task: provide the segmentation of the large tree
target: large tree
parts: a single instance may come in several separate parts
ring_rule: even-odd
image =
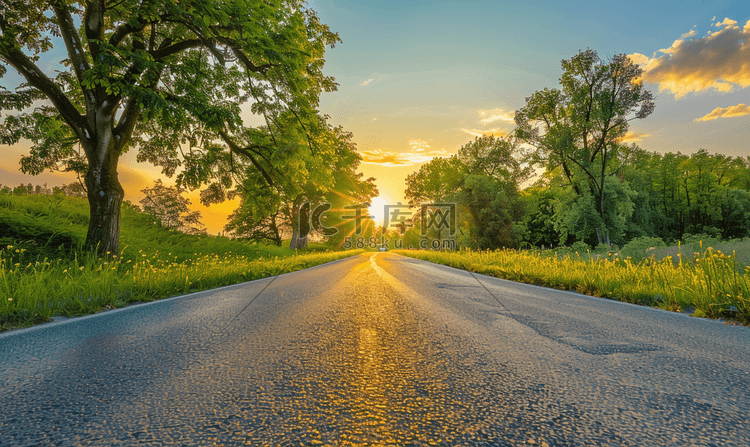
[[[317,155],[299,158],[295,167],[295,175],[285,177],[283,181],[271,187],[259,180],[255,165],[246,164],[243,179],[230,194],[241,197],[241,205],[230,217],[226,229],[236,236],[281,245],[283,239],[290,238],[290,249],[307,247],[307,234],[299,234],[301,220],[311,221],[315,230],[323,230],[317,224],[332,228],[336,227],[339,231],[329,240],[334,244],[343,243],[343,236],[351,229],[343,215],[352,214],[345,206],[368,203],[378,194],[373,178],[363,179],[363,175],[356,172],[362,157],[357,153],[352,133],[346,131],[341,127],[331,127],[321,116],[319,124],[309,136]],[[223,199],[223,194],[218,193],[216,198],[205,197],[204,203]],[[297,144],[293,140],[286,140],[280,145],[285,147]],[[316,216],[309,215],[317,209]]]
[[[420,205],[427,203],[445,202],[451,198],[456,192],[463,180],[463,167],[457,155],[445,158],[436,157],[423,165],[416,171],[408,175],[406,179],[406,185],[405,196],[410,206],[419,209]]]
[[[213,182],[225,187],[230,179],[214,166],[231,166],[240,159],[252,164],[266,184],[275,184],[288,173],[279,169],[280,160],[293,160],[298,153],[313,150],[307,145],[279,148],[273,136],[291,126],[300,134],[317,125],[318,94],[336,89],[333,79],[322,75],[324,47],[339,40],[300,0],[236,0],[228,3],[202,0],[102,0],[89,2],[0,0],[0,75],[6,74],[6,65],[15,69],[25,81],[13,90],[0,88],[0,109],[21,112],[4,118],[0,138],[2,144],[14,144],[23,138],[32,141],[30,155],[21,159],[22,170],[35,175],[46,169],[76,171],[84,175],[91,217],[85,246],[103,253],[119,251],[119,212],[124,193],[118,178],[118,161],[129,148],[138,148],[138,159],[160,165],[166,175],[173,175],[180,166],[179,184],[191,187]],[[266,124],[266,131],[258,131],[243,121],[243,103]]]
[[[467,242],[477,248],[496,248],[504,246],[515,246],[517,241],[513,229],[513,223],[521,218],[518,188],[520,183],[528,177],[529,169],[520,162],[520,149],[515,138],[496,138],[492,136],[481,136],[463,145],[456,155],[446,158],[434,158],[407,177],[405,194],[411,207],[416,207],[415,217],[419,218],[419,205],[438,202],[452,202],[460,207],[459,225],[468,229]]]
[[[534,161],[551,171],[559,169],[562,177],[580,197],[590,195],[595,209],[602,221],[606,223],[608,202],[606,177],[613,174],[612,162],[616,157],[631,120],[645,118],[653,112],[654,106],[652,94],[644,88],[640,79],[642,70],[623,54],[614,55],[610,60],[602,60],[594,50],[585,50],[562,62],[563,73],[560,80],[561,88],[539,90],[528,98],[525,106],[516,112],[515,121],[517,125],[515,136],[536,148]]]

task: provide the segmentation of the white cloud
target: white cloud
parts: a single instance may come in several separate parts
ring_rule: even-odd
[[[374,79],[372,78],[367,80],[366,80],[362,83],[359,85],[364,86],[365,86],[372,82]]]
[[[695,121],[707,121],[714,120],[720,118],[725,118],[738,117],[748,115],[750,115],[750,106],[742,103],[736,106],[732,106],[724,108],[716,108],[708,114],[700,118],[696,118]]]
[[[427,141],[423,140],[415,139],[408,141],[408,144],[412,150],[413,151],[418,153],[423,152],[427,149],[431,148]]]

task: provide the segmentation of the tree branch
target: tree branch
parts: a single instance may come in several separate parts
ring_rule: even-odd
[[[148,51],[155,60],[159,60],[188,49],[200,47],[203,43],[203,41],[199,39],[189,39],[155,50]]]
[[[91,55],[94,61],[98,60],[100,49],[100,43],[103,39],[104,15],[105,6],[103,0],[95,0],[87,3],[85,12],[84,14],[83,23]]]
[[[586,167],[573,157],[570,157],[572,156],[566,154],[565,157],[574,163],[582,169],[584,173],[588,176],[590,180],[593,180],[594,184],[598,187],[598,183],[596,177],[592,174],[590,172]]]
[[[117,27],[117,28],[110,38],[109,44],[113,46],[118,46],[128,35],[142,31],[148,26],[158,23],[166,19],[167,15],[163,15],[156,21],[143,21],[139,14],[138,20],[139,22],[139,26],[132,26],[127,22],[124,23]],[[147,1],[142,2],[139,8],[141,8],[151,2]]]
[[[118,123],[113,132],[116,139],[116,150],[121,154],[130,139],[133,131],[141,115],[141,108],[136,97],[132,96],[128,101]],[[159,70],[155,75],[152,82],[148,85],[144,85],[144,87],[155,91],[163,70]]]
[[[217,37],[217,41],[227,46],[242,64],[247,69],[255,73],[264,74],[274,66],[271,64],[265,64],[260,66],[256,66],[243,51],[241,51],[235,40],[222,37]]]
[[[270,186],[274,185],[274,181],[268,173],[253,155],[250,150],[251,147],[243,148],[236,144],[233,140],[224,130],[220,130],[219,133],[222,139],[229,147],[231,152],[243,155],[249,158],[252,164],[259,170],[266,181]]]
[[[83,73],[91,68],[84,54],[84,49],[73,20],[67,7],[58,0],[53,7],[68,54],[79,82],[82,85]],[[87,102],[90,97],[86,95]],[[89,92],[84,89],[84,94]]]
[[[73,105],[60,88],[39,69],[17,46],[4,45],[0,47],[0,55],[6,62],[12,66],[27,80],[28,84],[42,92],[52,103],[59,112],[68,125],[69,124],[80,140],[88,142],[91,137],[91,130],[88,129],[86,121],[77,108]],[[85,150],[88,145],[84,145]]]

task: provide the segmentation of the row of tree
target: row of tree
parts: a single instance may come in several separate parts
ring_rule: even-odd
[[[186,0],[68,2],[65,0],[3,1],[0,12],[0,78],[12,67],[23,80],[13,90],[0,86],[0,111],[15,111],[2,117],[0,143],[10,145],[30,140],[31,152],[20,160],[22,171],[35,175],[45,170],[72,171],[83,177],[91,215],[85,246],[103,253],[119,250],[119,213],[124,194],[118,178],[118,160],[128,150],[137,150],[137,159],[159,165],[166,176],[175,175],[179,188],[205,188],[200,198],[205,205],[240,196],[241,204],[227,227],[238,236],[277,243],[289,236],[292,248],[304,247],[311,224],[338,244],[348,236],[358,235],[359,211],[352,208],[378,194],[373,181],[355,173],[360,160],[349,133],[332,125],[317,111],[320,93],[337,89],[335,81],[322,73],[325,49],[340,40],[301,0],[240,0],[229,2]],[[590,243],[618,243],[643,233],[671,238],[692,231],[720,232],[724,236],[746,235],[746,188],[742,174],[729,174],[747,169],[745,162],[713,156],[650,155],[621,143],[631,120],[646,118],[654,109],[653,97],[640,83],[641,69],[623,54],[604,61],[590,49],[562,62],[561,88],[536,91],[515,115],[517,128],[509,139],[480,138],[464,146],[455,157],[431,161],[408,179],[407,192],[411,204],[451,200],[461,205],[459,237],[474,247],[557,244],[580,240]],[[533,189],[518,191],[531,167],[543,167],[545,176]],[[251,122],[243,120],[243,110],[254,114]],[[521,157],[519,147],[532,148]],[[417,224],[408,233],[416,238]]]
[[[516,128],[506,140],[482,136],[462,147],[456,156],[433,160],[408,177],[406,195],[412,205],[427,202],[455,202],[459,207],[460,230],[455,239],[461,244],[481,249],[524,246],[551,247],[582,241],[592,246],[600,244],[622,244],[636,237],[658,237],[664,240],[677,240],[688,234],[705,233],[716,237],[733,238],[750,236],[750,160],[710,154],[703,150],[689,156],[678,153],[657,154],[623,142],[631,120],[645,118],[654,111],[653,97],[640,82],[642,70],[623,54],[604,61],[591,49],[562,62],[561,88],[539,90],[526,99],[526,105],[515,113]],[[544,172],[531,187],[519,190],[533,168]],[[416,239],[416,228],[401,237],[413,244]]]
[[[720,154],[709,154],[703,149],[689,156],[678,153],[657,154],[634,147],[624,155],[621,177],[636,193],[631,226],[626,229],[627,236],[632,238],[644,235],[654,235],[665,240],[676,240],[686,233],[695,234],[704,233],[725,238],[740,238],[750,236],[750,157],[731,157]]]
[[[613,224],[605,229],[612,243],[619,245],[638,237],[657,237],[665,241],[681,240],[688,234],[705,234],[726,239],[750,237],[750,158],[730,157],[701,150],[689,156],[678,153],[661,154],[647,151],[633,145],[621,149],[613,161],[617,166],[607,188],[613,212],[609,219]],[[593,246],[599,243],[596,232],[597,226],[601,224],[592,211],[593,206],[590,200],[578,197],[560,181],[559,172],[551,171],[533,186],[522,191],[525,216],[516,226],[521,241],[533,246],[556,246],[581,241]]]
[[[80,183],[73,183],[61,186],[56,186],[49,188],[46,184],[42,185],[35,185],[31,183],[25,184],[22,183],[14,187],[0,184],[0,194],[21,196],[26,195],[47,195],[60,194],[68,196],[85,197],[85,192]]]

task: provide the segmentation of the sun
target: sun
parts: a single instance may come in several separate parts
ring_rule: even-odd
[[[380,226],[384,224],[383,223],[385,212],[385,206],[391,204],[387,198],[380,196],[371,199],[371,204],[368,208],[368,213],[372,216],[376,226]]]

